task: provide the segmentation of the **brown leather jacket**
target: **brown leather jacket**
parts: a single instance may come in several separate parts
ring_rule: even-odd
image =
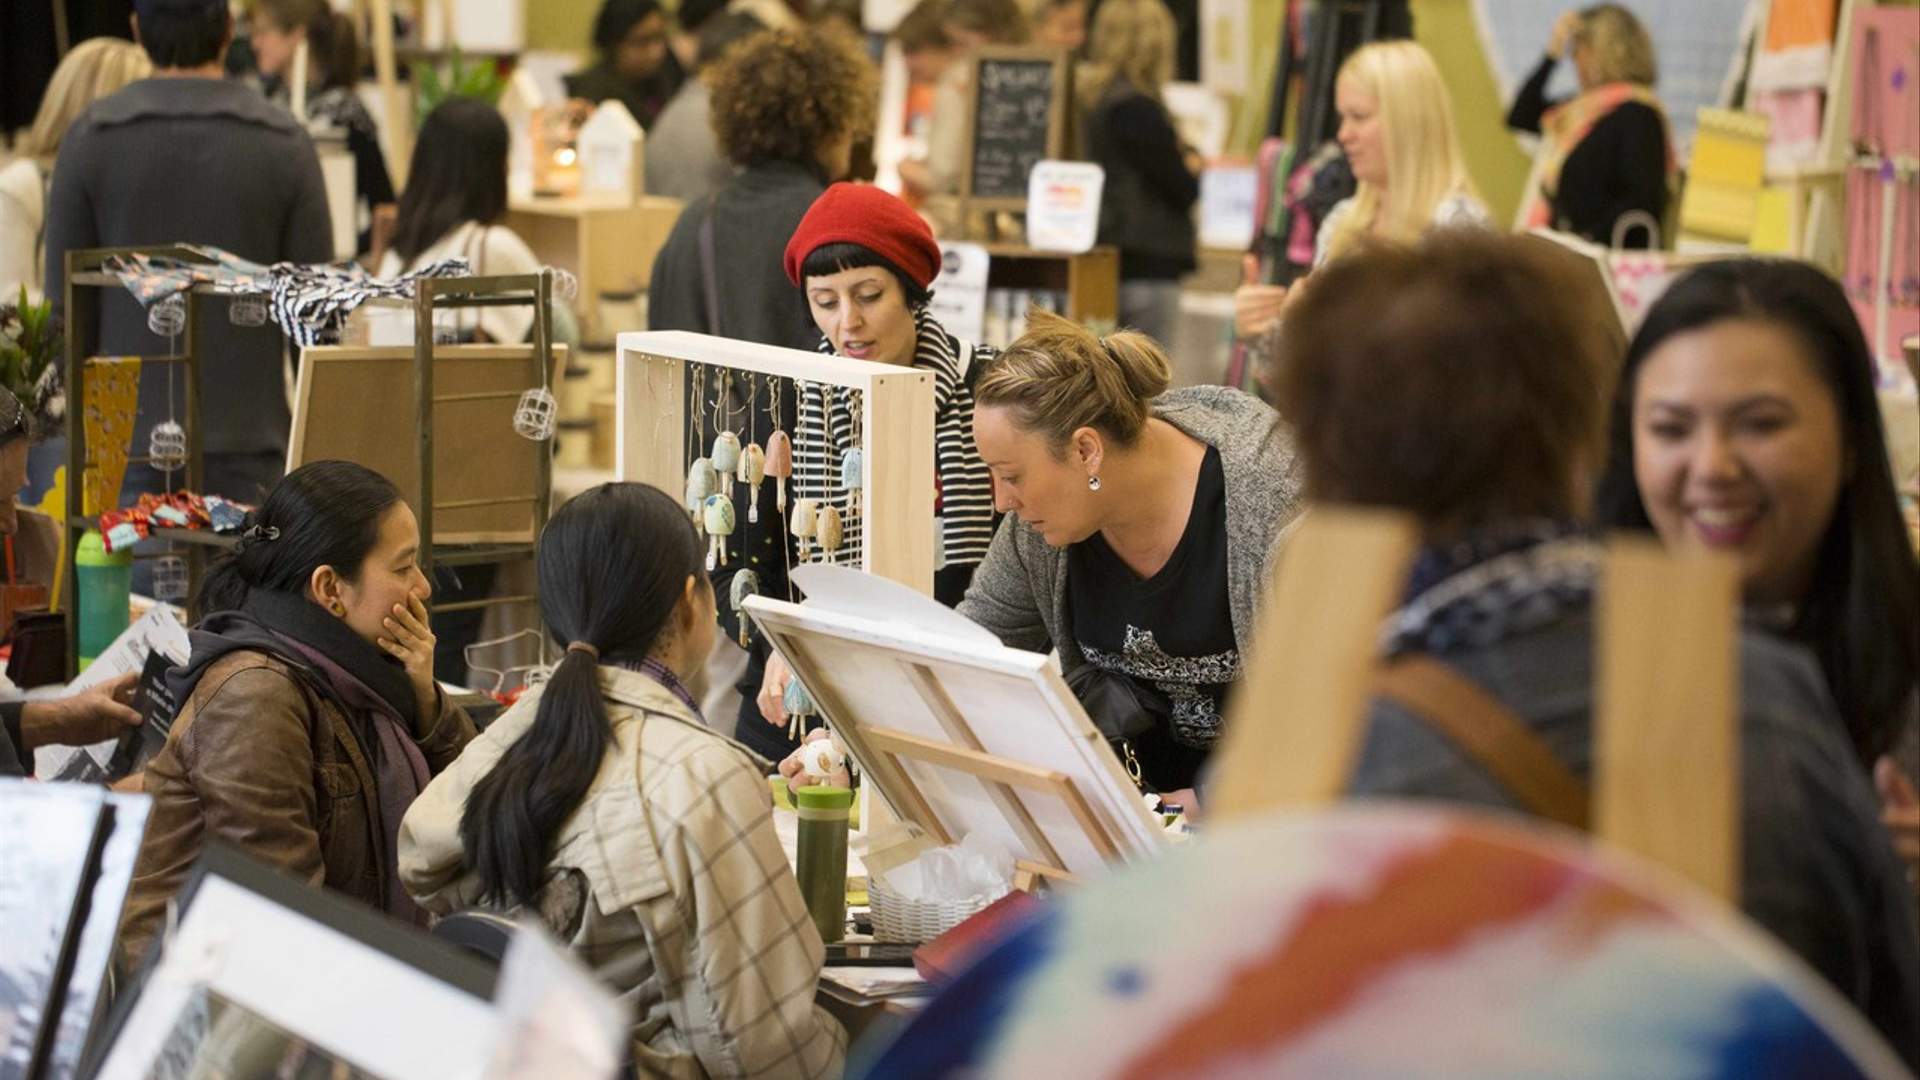
[[[164,748],[147,767],[144,784],[154,802],[120,929],[119,956],[123,963],[138,963],[162,927],[167,903],[185,881],[208,836],[223,840],[297,877],[380,908],[389,894],[385,845],[374,775],[366,749],[334,698],[314,692],[286,663],[263,652],[242,650],[215,661],[206,669],[181,709]],[[442,694],[440,711],[418,744],[431,770],[438,774],[476,734],[471,720]]]

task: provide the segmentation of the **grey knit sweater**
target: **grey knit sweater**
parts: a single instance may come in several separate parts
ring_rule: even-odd
[[[1282,530],[1301,510],[1301,477],[1289,434],[1274,411],[1246,393],[1224,387],[1206,386],[1170,391],[1155,402],[1155,415],[1220,452],[1225,487],[1229,605],[1237,647],[1243,656],[1249,655],[1262,595],[1268,580],[1271,554]],[[1067,550],[1050,547],[1038,533],[1010,514],[1002,522],[958,610],[993,633],[1008,647],[1040,652],[1057,647],[1063,671],[1069,673],[1086,662],[1071,631],[1067,583]]]

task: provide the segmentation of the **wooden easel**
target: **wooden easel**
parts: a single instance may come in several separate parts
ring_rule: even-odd
[[[1737,900],[1739,858],[1736,687],[1737,566],[1718,557],[1666,554],[1654,541],[1622,538],[1608,541],[1596,613],[1597,687],[1594,704],[1593,834],[1600,843],[1662,863],[1726,900]],[[1227,820],[1277,808],[1329,805],[1343,794],[1362,745],[1375,670],[1378,629],[1398,599],[1417,540],[1412,522],[1390,514],[1317,508],[1304,518],[1281,560],[1245,685],[1232,702],[1208,819]]]

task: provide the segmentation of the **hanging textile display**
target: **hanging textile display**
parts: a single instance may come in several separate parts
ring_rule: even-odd
[[[82,405],[86,444],[90,450],[85,470],[83,514],[94,517],[117,505],[126,470],[137,411],[141,365],[140,357],[106,357],[89,359]]]
[[[1851,50],[1854,97],[1850,133],[1855,161],[1847,179],[1847,238],[1844,283],[1868,331],[1869,341],[1888,375],[1901,366],[1898,343],[1902,337],[1920,330],[1920,124],[1914,121],[1920,113],[1920,10],[1909,7],[1862,8],[1855,12]]]

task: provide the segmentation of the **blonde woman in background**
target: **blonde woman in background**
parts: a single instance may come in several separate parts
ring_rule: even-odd
[[[1428,51],[1410,40],[1371,43],[1355,51],[1343,64],[1336,79],[1335,102],[1340,121],[1337,138],[1358,184],[1356,194],[1336,205],[1320,226],[1315,243],[1314,268],[1371,240],[1411,245],[1431,228],[1460,226],[1493,227],[1493,221],[1470,179],[1454,125],[1448,91]],[[1235,292],[1236,333],[1254,349],[1257,368],[1271,351],[1270,336],[1289,297],[1288,286],[1246,283]]]
[[[1518,94],[1506,119],[1509,128],[1542,136],[1520,223],[1523,228],[1552,227],[1603,244],[1644,247],[1656,242],[1678,169],[1667,117],[1652,88],[1658,73],[1651,35],[1628,9],[1611,2],[1564,13],[1555,23],[1544,56]],[[1561,58],[1571,56],[1581,91],[1569,101],[1548,102],[1546,87]],[[1635,222],[1652,228],[1628,229]]]
[[[1491,227],[1492,219],[1473,187],[1454,126],[1449,95],[1435,63],[1423,47],[1409,40],[1374,43],[1356,50],[1341,68],[1336,83],[1336,106],[1341,122],[1336,136],[1359,184],[1355,195],[1335,206],[1317,233],[1315,266],[1349,251],[1366,238],[1414,244],[1428,228],[1464,225]]]
[[[34,294],[42,292],[42,258],[47,185],[60,144],[70,126],[91,103],[151,74],[151,60],[139,46],[127,40],[103,37],[84,41],[69,51],[52,76],[30,130],[13,148],[18,157],[0,170],[0,299],[16,297],[22,283]]]
[[[1099,232],[1100,243],[1118,247],[1120,259],[1119,317],[1122,324],[1141,330],[1162,343],[1170,342],[1179,316],[1179,279],[1196,268],[1196,237],[1192,209],[1199,195],[1200,156],[1182,142],[1161,93],[1174,74],[1176,39],[1175,21],[1162,0],[1105,0],[1096,17],[1091,38],[1091,58],[1078,81],[1084,113],[1083,144],[1087,157],[1103,167],[1106,177]]]

